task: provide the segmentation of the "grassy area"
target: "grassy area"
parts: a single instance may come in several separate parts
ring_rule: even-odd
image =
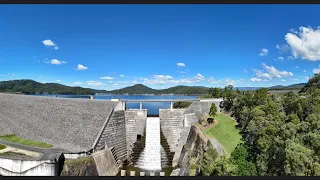
[[[218,120],[218,124],[210,128],[202,130],[209,138],[215,137],[224,147],[225,149],[228,153],[231,153],[241,141],[241,135],[239,134],[239,130],[235,128],[236,123],[233,119],[228,116],[224,114],[221,113],[216,115],[214,119]]]
[[[19,156],[22,157],[30,157],[26,155],[21,153],[13,152],[7,151],[9,152],[6,152],[0,153],[0,156],[13,157]]]
[[[49,148],[53,147],[52,145],[41,142],[34,141],[25,139],[17,136],[15,135],[3,135],[5,136],[0,136],[0,140],[1,139],[15,143],[16,143],[28,146],[35,147],[45,148]]]
[[[0,144],[0,150],[5,149],[7,146]]]

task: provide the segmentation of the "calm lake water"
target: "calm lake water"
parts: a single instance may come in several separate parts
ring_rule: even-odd
[[[123,100],[139,100],[158,99],[168,99],[172,100],[177,99],[196,99],[196,96],[192,96],[174,95],[94,95],[94,100],[105,100],[118,99],[116,98]],[[147,109],[148,113],[148,115],[158,115],[159,113],[159,109],[166,109],[170,108],[170,102],[151,102],[149,103],[143,103],[142,107],[143,109]],[[71,98],[88,98],[88,96],[70,95],[36,95],[39,96],[46,96],[53,97],[58,96],[56,97]],[[139,109],[141,104],[137,103],[127,103],[127,109]]]

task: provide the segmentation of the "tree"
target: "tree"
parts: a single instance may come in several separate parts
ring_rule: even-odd
[[[222,97],[222,93],[220,88],[210,88],[209,91],[209,95],[214,98],[218,98]]]
[[[232,158],[227,157],[227,155],[221,155],[215,160],[212,166],[212,173],[209,175],[214,176],[236,176],[237,174],[237,165],[234,163]]]
[[[210,108],[209,115],[213,117],[214,118],[215,117],[217,113],[217,109],[215,104],[213,102]]]
[[[209,149],[204,153],[202,158],[200,162],[200,167],[202,174],[206,176],[210,176],[213,170],[213,164],[216,159],[219,155],[217,151],[216,150],[216,149],[211,148],[207,148]]]
[[[237,147],[231,154],[231,156],[237,165],[237,176],[256,176],[257,174],[256,166],[255,165],[250,159],[249,154],[247,150],[247,147],[243,144],[241,144],[237,146]]]

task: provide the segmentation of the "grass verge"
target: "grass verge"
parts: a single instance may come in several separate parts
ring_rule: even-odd
[[[8,146],[6,146],[2,144],[0,144],[0,150],[4,149]]]
[[[30,156],[21,153],[13,152],[7,151],[9,152],[6,152],[0,153],[0,156],[13,157],[19,156],[22,157],[28,157]]]
[[[34,141],[33,140],[29,140],[19,137],[15,135],[3,135],[5,136],[0,136],[0,140],[1,139],[11,142],[24,145],[33,147],[48,148],[54,147],[51,145],[46,143]]]
[[[224,146],[225,150],[229,153],[231,153],[241,141],[241,135],[239,134],[239,130],[235,127],[237,123],[230,117],[227,115],[220,113],[216,115],[214,119],[218,120],[218,124],[210,128],[204,128],[203,130],[204,134],[210,138],[215,138]]]

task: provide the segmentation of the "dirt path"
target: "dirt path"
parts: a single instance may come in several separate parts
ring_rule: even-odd
[[[219,154],[224,154],[225,152],[224,147],[214,138],[209,138],[211,143],[216,150],[217,150]]]

